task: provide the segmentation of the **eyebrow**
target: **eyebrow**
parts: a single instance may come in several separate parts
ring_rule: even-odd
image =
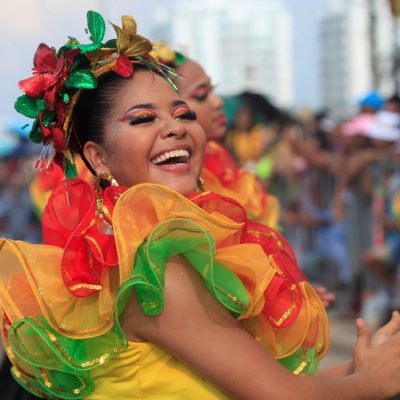
[[[181,100],[177,100],[175,101],[171,104],[175,107],[180,106],[178,105],[183,105],[188,107],[188,105],[185,101]]]
[[[138,104],[129,108],[127,111],[128,112],[137,109],[141,109],[145,108],[155,110],[156,107],[151,103],[144,103],[142,104]],[[183,105],[188,106],[188,105],[185,101],[181,100],[176,100],[172,102],[173,107],[178,107],[176,106]]]
[[[206,81],[192,85],[189,89],[188,92],[191,93],[196,90],[206,88],[210,86],[211,86],[211,80],[208,76]]]
[[[142,104],[138,104],[129,108],[127,111],[128,112],[132,110],[145,108],[154,109],[155,109],[155,106],[151,103],[144,103]]]

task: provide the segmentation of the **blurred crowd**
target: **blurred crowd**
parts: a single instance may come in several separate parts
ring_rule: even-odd
[[[253,171],[263,183],[268,192],[277,196],[281,206],[280,229],[294,248],[302,268],[313,283],[323,285],[336,294],[336,312],[345,315],[361,315],[375,329],[387,320],[392,310],[400,307],[399,265],[400,261],[400,98],[397,94],[385,99],[374,91],[365,95],[358,103],[358,110],[345,121],[334,121],[328,109],[317,113],[303,113],[295,117],[283,113],[258,94],[244,93],[237,97],[235,112],[231,113],[231,127],[225,139],[225,143],[239,164],[244,168]]]
[[[35,163],[38,158],[38,150],[39,146],[34,145],[31,141],[26,138],[25,132],[20,129],[22,124],[19,123],[0,129],[0,237],[13,239],[24,240],[34,243],[41,243],[41,229],[40,222],[31,199],[30,189],[30,185],[35,175]]]

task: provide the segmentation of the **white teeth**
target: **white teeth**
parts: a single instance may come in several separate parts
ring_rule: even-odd
[[[181,149],[179,150],[175,150],[166,152],[151,160],[152,163],[156,165],[166,161],[167,160],[174,157],[185,157],[186,162],[189,157],[189,152],[186,150]]]

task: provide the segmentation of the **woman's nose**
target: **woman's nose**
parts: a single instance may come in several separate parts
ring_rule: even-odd
[[[164,128],[162,131],[162,136],[163,138],[172,137],[181,138],[187,135],[185,134],[187,133],[185,124],[175,119],[171,121],[167,123],[166,123]]]

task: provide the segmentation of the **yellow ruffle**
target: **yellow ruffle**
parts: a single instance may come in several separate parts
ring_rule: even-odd
[[[114,323],[115,297],[122,283],[127,280],[131,272],[138,247],[146,240],[156,225],[169,219],[178,218],[187,219],[199,225],[213,236],[216,249],[215,260],[227,267],[245,282],[249,297],[248,310],[241,316],[247,328],[275,358],[287,357],[301,348],[315,347],[319,356],[324,355],[329,345],[328,327],[324,308],[315,292],[307,282],[297,283],[301,290],[303,302],[298,316],[288,328],[281,328],[279,320],[273,324],[262,312],[265,304],[264,293],[274,276],[282,273],[272,254],[267,256],[258,244],[239,244],[243,226],[216,211],[208,213],[183,196],[164,186],[153,184],[141,184],[129,189],[117,200],[112,217],[114,234],[118,253],[119,263],[118,268],[104,269],[101,278],[102,291],[87,297],[79,298],[72,295],[63,284],[60,267],[63,249],[53,246],[31,244],[6,240],[0,241],[0,302],[11,324],[25,317],[33,317],[43,314],[51,327],[66,337],[84,339],[100,336],[110,331]],[[289,307],[279,318],[283,322],[294,310]]]

